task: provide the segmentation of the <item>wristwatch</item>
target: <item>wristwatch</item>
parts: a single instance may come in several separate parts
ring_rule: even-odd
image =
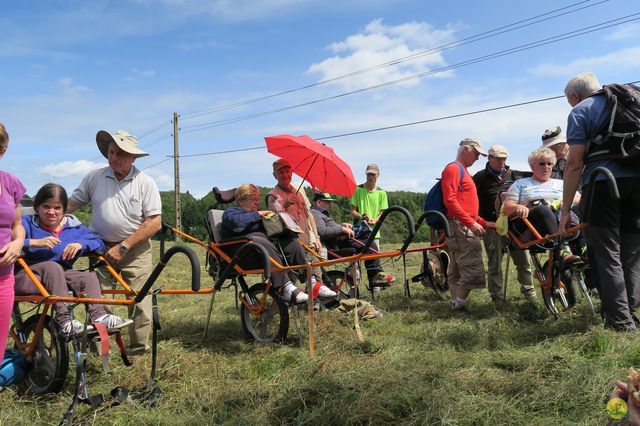
[[[124,243],[120,243],[119,246],[119,250],[121,254],[125,254],[128,250],[129,249]]]

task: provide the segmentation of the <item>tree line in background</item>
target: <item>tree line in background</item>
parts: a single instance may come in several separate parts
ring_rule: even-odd
[[[206,214],[209,209],[225,209],[236,204],[218,204],[211,192],[198,200],[188,192],[181,195],[182,219],[183,230],[191,235],[201,239],[208,238],[205,222]],[[398,205],[407,209],[416,220],[422,214],[425,194],[405,191],[389,191],[388,196],[389,206]],[[395,213],[389,215],[385,221],[382,230],[384,242],[394,243],[403,241],[407,235],[407,227],[405,218],[401,214]],[[334,196],[338,200],[332,204],[331,217],[339,223],[347,222],[352,223],[350,198],[339,196]],[[173,191],[161,192],[163,211],[163,219],[166,223],[175,224],[175,204]],[[267,210],[266,197],[271,188],[260,187],[260,209]],[[422,226],[414,240],[421,242],[428,241],[428,230],[427,226]],[[310,188],[305,188],[307,196],[312,201],[312,193]]]
[[[213,208],[218,209],[224,209],[236,204],[218,204],[212,192],[199,199],[194,198],[188,191],[180,196],[182,211],[182,219],[183,231],[199,239],[208,240],[208,234],[205,221],[208,210]],[[416,220],[422,214],[425,194],[405,191],[388,191],[389,206],[398,205],[407,209]],[[391,214],[386,218],[382,230],[384,243],[397,243],[403,241],[407,235],[407,227],[405,218],[400,213]],[[350,214],[351,205],[350,198],[335,195],[336,200],[331,211],[331,215],[336,222],[341,223],[345,222],[352,223],[352,218]],[[175,226],[175,208],[174,191],[161,191],[163,222]],[[87,205],[73,213],[87,226],[91,220],[91,206]],[[428,241],[428,229],[424,224],[420,229],[414,241],[421,242]],[[267,210],[266,197],[270,188],[260,187],[260,209]],[[308,199],[312,200],[311,189],[305,188]],[[30,205],[30,197],[26,196],[23,205]]]

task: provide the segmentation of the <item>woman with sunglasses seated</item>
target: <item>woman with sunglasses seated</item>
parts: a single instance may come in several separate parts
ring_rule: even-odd
[[[261,218],[274,213],[266,210],[259,210],[259,190],[257,186],[247,183],[236,188],[235,197],[238,207],[229,208],[224,211],[222,222],[222,233],[224,238],[244,237],[261,245],[266,249],[270,256],[280,264],[284,264],[281,253],[267,237]],[[301,303],[308,300],[308,295],[297,288],[290,280],[288,274],[284,272],[272,271],[271,278],[273,287],[281,290],[284,300],[294,303]],[[278,242],[290,265],[306,265],[306,253],[297,236],[293,235],[278,237]],[[314,288],[314,296],[325,297],[335,297],[336,293],[320,283],[316,283],[318,288]],[[247,268],[260,267],[257,265],[249,266],[245,263],[241,263],[242,267]]]
[[[551,178],[552,170],[556,162],[556,155],[550,148],[538,148],[528,156],[528,162],[534,176],[516,180],[511,186],[507,192],[504,204],[504,212],[512,219],[511,230],[522,238],[524,242],[535,240],[534,234],[521,219],[527,218],[541,236],[556,233],[558,229],[558,214],[563,192],[563,181]],[[578,260],[566,253],[565,261]],[[573,213],[572,224],[578,224],[577,216]],[[578,196],[573,202],[576,203],[580,200]]]

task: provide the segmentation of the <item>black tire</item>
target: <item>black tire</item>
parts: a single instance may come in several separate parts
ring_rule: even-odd
[[[542,289],[543,300],[546,309],[548,313],[556,319],[559,317],[559,312],[556,306],[554,291]]]
[[[355,297],[359,298],[359,292],[358,288],[353,286],[353,277],[344,271],[338,270],[331,270],[326,273],[328,280],[325,284],[334,291],[338,293],[338,298],[341,300]]]
[[[553,276],[552,289],[555,301],[560,304],[561,307],[564,311],[575,304],[577,299],[577,288],[573,285],[571,280],[564,281],[564,275],[558,270],[554,268],[552,271]],[[548,260],[543,265],[543,271],[548,271]]]
[[[571,271],[563,271],[560,275],[560,277],[564,286],[566,297],[567,302],[569,307],[573,307],[579,302],[580,296],[580,291]]]
[[[266,284],[258,283],[249,288],[249,299],[254,301],[259,305],[265,296],[267,298],[264,309],[259,315],[255,315],[249,311],[245,305],[241,303],[240,313],[241,321],[245,334],[248,339],[261,343],[279,342],[285,339],[288,333],[289,321],[289,315],[287,305],[274,288],[270,288],[269,294],[265,294]]]
[[[46,316],[41,334],[36,344],[32,360],[27,366],[26,376],[22,384],[26,391],[38,395],[60,392],[65,383],[69,366],[69,355],[67,343],[59,333],[55,322],[50,316]],[[28,318],[24,323],[23,332],[27,342],[32,341],[41,314],[37,314]]]

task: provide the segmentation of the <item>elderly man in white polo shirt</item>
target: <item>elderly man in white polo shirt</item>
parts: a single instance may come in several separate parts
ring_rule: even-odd
[[[153,179],[138,169],[133,164],[136,158],[149,155],[138,148],[138,140],[124,131],[113,133],[102,130],[96,134],[96,141],[99,149],[103,156],[108,159],[109,166],[90,172],[81,182],[69,199],[69,212],[91,202],[93,214],[90,229],[98,235],[106,242],[108,249],[104,257],[120,271],[124,280],[134,289],[138,290],[147,280],[153,269],[150,238],[161,229],[161,201],[159,191]],[[132,355],[141,354],[148,351],[152,317],[151,297],[147,297],[134,307],[129,307],[129,315],[134,321],[134,326],[129,328],[129,351]]]

